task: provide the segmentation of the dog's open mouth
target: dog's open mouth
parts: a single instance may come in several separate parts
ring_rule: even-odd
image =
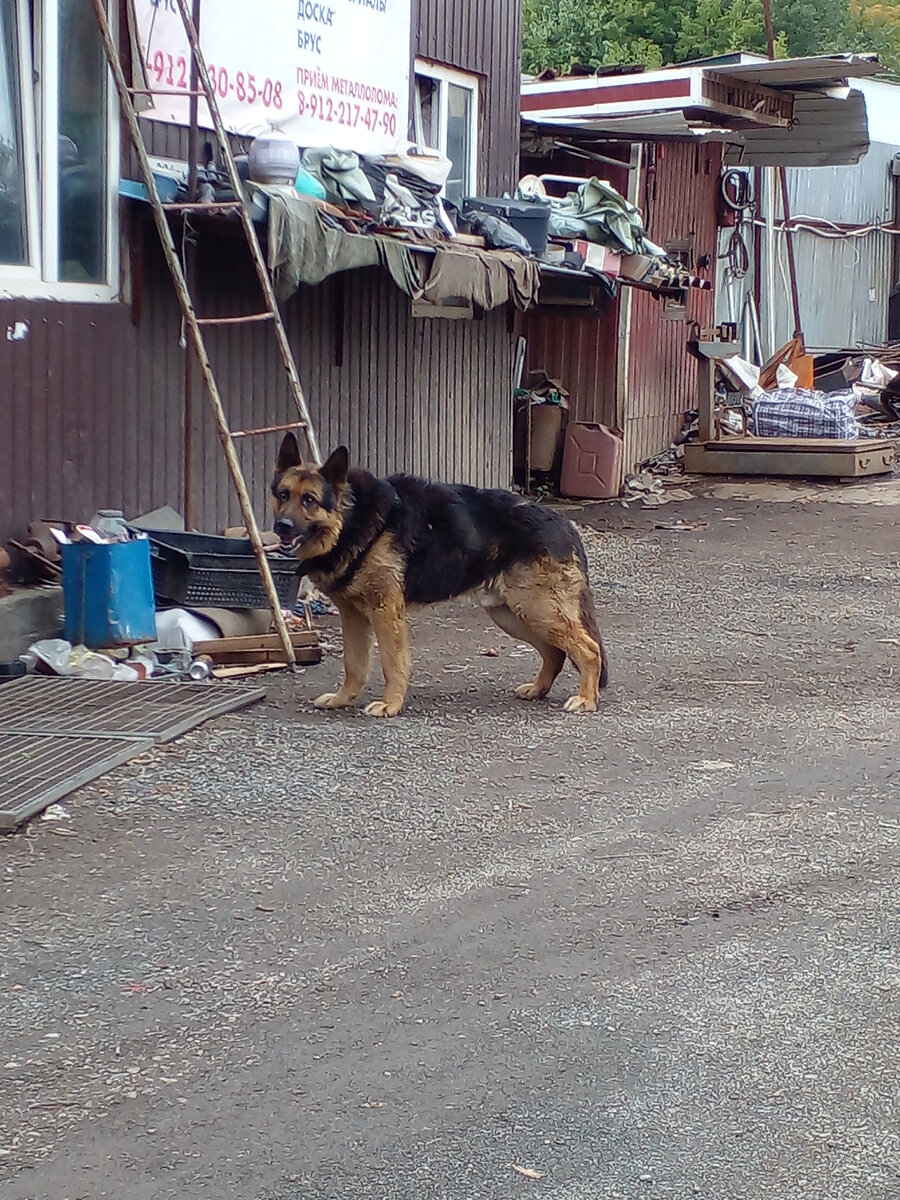
[[[303,544],[306,539],[304,535],[301,534],[289,540],[282,539],[279,545],[279,550],[282,554],[289,555],[294,554]]]

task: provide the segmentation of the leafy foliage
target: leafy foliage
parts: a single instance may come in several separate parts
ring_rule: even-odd
[[[565,73],[576,63],[591,67],[641,63],[649,67],[740,50],[766,52],[762,0],[523,0],[524,29],[523,70],[533,73],[549,68]],[[900,73],[900,4],[894,0],[772,0],[777,57],[855,50],[877,52],[887,68]]]

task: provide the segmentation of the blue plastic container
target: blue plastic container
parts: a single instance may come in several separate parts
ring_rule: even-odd
[[[65,639],[74,645],[83,644],[94,650],[156,641],[157,636],[149,541],[144,538],[127,542],[105,544],[75,543],[61,546],[63,575]]]

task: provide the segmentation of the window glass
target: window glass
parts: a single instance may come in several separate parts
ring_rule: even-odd
[[[92,6],[82,0],[59,0],[59,124],[58,129],[59,279],[68,282],[103,282],[106,277],[106,71],[99,31]]]
[[[437,81],[429,76],[416,75],[415,112],[416,122],[415,137],[418,144],[425,147],[439,148],[440,135],[439,122],[439,86]]]
[[[24,265],[27,260],[26,216],[24,182],[24,165],[16,11],[16,0],[0,0],[0,263],[11,265]]]
[[[462,197],[470,193],[472,185],[470,178],[472,110],[473,96],[469,89],[448,82],[446,87],[447,121],[446,154],[453,165],[446,186],[446,195],[449,200],[458,205]]]

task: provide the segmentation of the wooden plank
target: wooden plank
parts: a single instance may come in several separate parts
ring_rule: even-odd
[[[282,647],[268,649],[258,650],[232,651],[206,656],[212,660],[214,667],[230,665],[254,665],[264,663],[286,664],[284,649]],[[295,649],[296,662],[305,665],[313,665],[319,663],[322,658],[322,651],[317,647],[303,647]]]
[[[217,679],[228,679],[287,669],[286,661],[277,663],[266,663],[215,667],[212,672],[213,677]]]
[[[796,449],[815,451],[820,450],[831,452],[837,450],[862,450],[869,452],[876,450],[896,449],[897,442],[889,438],[866,438],[850,439],[758,437],[747,435],[710,440],[703,442],[709,451],[739,448],[751,450]]]
[[[277,650],[284,650],[277,634],[234,636],[195,642],[193,646],[194,656],[206,655],[213,657],[220,654]],[[318,637],[315,630],[300,630],[290,632],[291,645],[297,648],[318,647]]]

